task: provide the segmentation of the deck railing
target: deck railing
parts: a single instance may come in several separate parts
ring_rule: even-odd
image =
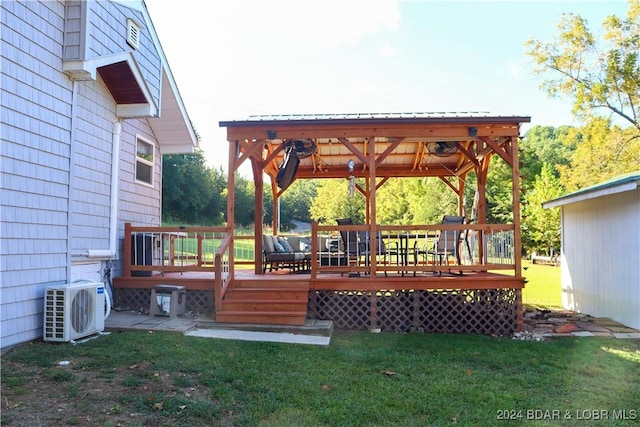
[[[312,254],[319,254],[312,258],[312,276],[317,277],[317,273],[332,272],[367,273],[371,274],[392,272],[417,274],[422,272],[512,270],[516,274],[517,266],[514,232],[514,224],[419,225],[413,226],[377,226],[375,235],[367,225],[322,226],[316,224],[312,225]],[[443,243],[438,247],[439,237]]]
[[[370,225],[323,226],[313,223],[310,238],[311,276],[316,279],[320,273],[367,273],[373,276],[390,272],[415,275],[426,272],[455,271],[487,271],[502,270],[517,275],[518,261],[516,254],[514,228],[513,224],[491,224],[387,226],[377,226],[374,234]],[[216,286],[220,290],[215,294],[222,296],[229,281],[233,276],[233,265],[252,264],[261,258],[261,254],[255,255],[255,236],[228,236],[226,227],[135,227],[125,223],[125,239],[124,252],[124,276],[147,276],[172,272],[215,272]],[[458,242],[456,248],[446,246],[439,252],[435,250],[440,232],[444,235],[452,234]]]
[[[148,276],[156,273],[202,271],[213,272],[216,254],[227,234],[226,227],[135,227],[126,222],[125,226],[124,263],[124,275],[128,277],[133,276]]]
[[[216,311],[220,311],[222,308],[222,301],[229,284],[232,274],[230,259],[230,253],[233,246],[233,235],[227,235],[223,240],[215,255],[215,286],[214,290],[215,298],[215,305]]]

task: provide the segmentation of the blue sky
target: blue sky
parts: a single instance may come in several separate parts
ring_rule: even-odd
[[[191,119],[202,139],[201,144],[211,165],[227,165],[227,146],[224,129],[217,122],[259,114],[405,112],[455,112],[482,111],[491,114],[532,116],[532,121],[523,131],[535,125],[577,124],[571,117],[569,100],[551,100],[539,89],[540,77],[535,76],[524,45],[529,38],[551,41],[563,12],[577,13],[586,18],[592,31],[599,32],[602,20],[609,15],[625,16],[626,4],[623,0],[597,1],[413,1],[331,0],[315,1],[221,0],[168,2],[164,0],[146,0],[146,4]]]

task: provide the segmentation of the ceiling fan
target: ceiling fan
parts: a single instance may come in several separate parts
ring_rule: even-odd
[[[441,157],[446,157],[452,155],[458,151],[458,143],[455,141],[432,141],[428,142],[426,147],[429,153]]]

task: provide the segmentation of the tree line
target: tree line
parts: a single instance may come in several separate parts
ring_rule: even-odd
[[[552,97],[562,96],[573,100],[573,112],[581,126],[536,126],[527,131],[519,145],[521,182],[520,193],[523,253],[547,253],[560,248],[560,226],[559,209],[543,209],[541,203],[640,168],[640,126],[637,115],[640,104],[640,0],[629,0],[626,18],[612,16],[603,21],[601,34],[597,36],[590,31],[585,20],[577,15],[568,14],[562,17],[556,38],[550,42],[531,40],[527,43],[527,53],[536,63],[535,72],[545,77],[541,86]],[[163,156],[163,215],[165,222],[186,225],[222,225],[227,211],[227,177],[223,170],[207,167],[203,152]],[[377,220],[379,224],[421,224],[438,223],[444,214],[457,213],[457,196],[438,178],[388,179],[376,194]],[[348,196],[347,180],[317,179],[295,181],[280,198],[280,217],[283,230],[287,230],[293,220],[334,224],[336,218],[349,217],[360,223],[364,222],[364,199],[363,195]],[[511,180],[511,170],[499,157],[494,156],[487,181],[488,222],[513,223]],[[252,180],[238,175],[235,190],[236,226],[249,226],[254,223],[255,188]],[[465,214],[470,218],[475,186],[475,176],[468,174],[465,198]],[[265,185],[263,223],[272,224],[272,200],[270,188]]]

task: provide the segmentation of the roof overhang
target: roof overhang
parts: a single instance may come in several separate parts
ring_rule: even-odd
[[[183,104],[180,99],[177,89],[172,83],[167,73],[163,73],[162,80],[161,116],[156,118],[150,118],[149,122],[160,146],[161,154],[192,153],[197,146],[197,138],[194,131]]]
[[[640,187],[640,171],[618,177],[600,184],[585,188],[578,191],[543,203],[543,208],[553,208],[575,203],[606,196],[639,189]]]
[[[117,106],[116,111],[117,116],[123,118],[148,118],[161,150],[161,154],[184,153],[191,153],[197,145],[197,139],[175,84],[163,66],[160,105],[154,100],[137,63],[131,52],[123,52],[118,54],[104,56],[84,61],[65,61],[63,65],[64,70],[73,80],[96,80],[99,75],[112,96]]]
[[[117,105],[117,115],[123,118],[146,117],[157,117],[160,112],[159,107],[152,96],[138,65],[131,52],[124,52],[116,54],[103,56],[88,60],[64,61],[63,70],[74,80],[96,80],[99,74]]]
[[[375,166],[375,175],[382,178],[432,176],[442,177],[461,176],[480,166],[482,159],[497,153],[508,162],[513,162],[515,139],[519,137],[520,124],[530,122],[530,117],[518,116],[489,116],[478,113],[396,113],[392,114],[338,114],[271,116],[254,116],[247,119],[220,122],[220,126],[227,128],[227,140],[238,141],[245,156],[241,157],[235,166],[250,156],[261,163],[263,170],[273,178],[277,175],[279,166],[283,162],[286,142],[295,139],[313,140],[317,152],[301,160],[296,173],[297,178],[330,178],[347,177],[347,164],[352,159],[355,163],[354,176],[359,177],[369,176],[369,170]],[[434,143],[448,142],[454,142],[458,149],[443,156],[436,155],[431,148]]]

